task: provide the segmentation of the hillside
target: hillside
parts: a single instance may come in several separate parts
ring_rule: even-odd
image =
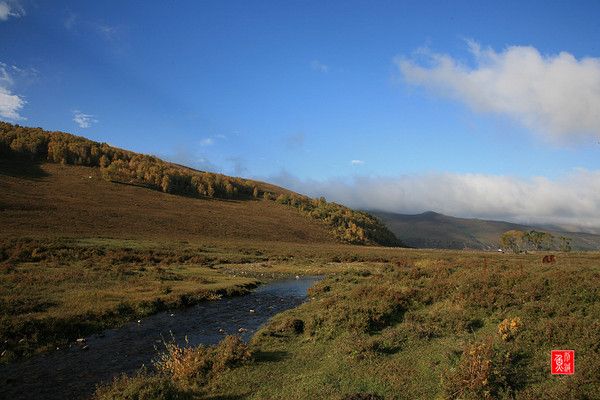
[[[529,231],[542,228],[523,225],[502,221],[462,218],[458,218],[429,211],[421,214],[412,215],[381,212],[370,212],[382,220],[395,235],[408,246],[420,248],[495,250],[499,247],[499,239],[502,233],[511,230]],[[585,233],[543,229],[557,237],[564,236],[572,239],[571,245],[574,250],[600,250],[600,235]]]
[[[156,157],[132,152],[61,132],[52,132],[0,122],[0,182],[6,189],[0,195],[1,217],[5,235],[99,235],[142,238],[147,236],[178,237],[244,238],[268,240],[321,242],[334,240],[356,244],[398,245],[396,238],[380,221],[370,215],[322,199],[313,199],[267,183],[202,171],[163,161]]]
[[[33,168],[25,162],[0,160],[0,211],[0,223],[3,227],[1,235],[14,237],[33,236],[107,237],[120,238],[175,239],[236,238],[258,240],[272,240],[310,242],[330,242],[335,241],[325,226],[283,205],[268,201],[202,200],[158,192],[136,186],[112,183],[103,179],[99,170],[94,168],[45,163]]]

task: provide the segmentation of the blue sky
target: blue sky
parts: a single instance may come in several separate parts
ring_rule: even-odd
[[[560,201],[518,211],[524,201],[587,175],[585,187],[600,168],[600,125],[594,111],[600,109],[600,31],[598,2],[495,2],[355,1],[333,2],[311,1],[151,1],[0,1],[0,118],[11,122],[70,132],[139,152],[150,153],[199,168],[276,181],[313,195],[323,194],[356,206],[415,213],[437,206],[439,210],[460,215],[575,223],[590,219],[584,213],[568,210],[569,192]],[[523,197],[500,208],[482,206],[499,194],[485,186],[496,179],[509,179],[511,189]],[[358,182],[387,182],[401,192],[391,203],[362,194]],[[442,190],[438,198],[430,199],[446,175],[460,180],[467,194],[459,194],[447,208],[439,205],[450,195]],[[406,193],[416,189],[406,181],[429,184],[422,197],[409,199]],[[473,183],[473,176],[487,177],[486,184]],[[592,191],[578,194],[593,203]],[[523,85],[520,70],[531,72]],[[551,188],[536,183],[541,177]]]

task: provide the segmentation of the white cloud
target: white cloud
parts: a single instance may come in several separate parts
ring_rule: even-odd
[[[13,0],[14,1],[0,1],[0,21],[6,21],[9,17],[13,17],[18,18],[24,16],[25,12],[22,6],[18,2]]]
[[[474,66],[466,65],[448,55],[432,53],[424,49],[418,53],[425,58],[425,65],[399,56],[395,61],[407,82],[425,87],[438,94],[458,99],[477,111],[494,113],[507,116],[526,127],[555,141],[590,136],[600,137],[600,58],[587,57],[578,59],[568,52],[551,55],[542,55],[536,48],[528,46],[512,46],[499,53],[490,48],[484,49],[472,41],[467,44],[474,59]]]
[[[73,121],[81,128],[87,128],[91,127],[92,124],[99,122],[93,115],[83,113],[83,112],[76,110],[74,111],[73,112]]]
[[[12,120],[18,120],[25,119],[18,113],[26,103],[22,98],[17,95],[12,94],[7,88],[0,87],[0,116]]]
[[[0,117],[1,117],[11,120],[20,120],[25,119],[20,115],[20,111],[27,102],[20,96],[12,93],[10,88],[14,83],[14,79],[10,72],[19,71],[19,70],[16,66],[10,67],[5,64],[0,62]]]
[[[214,139],[210,137],[206,138],[202,138],[204,139],[200,140],[200,145],[203,146],[209,146],[213,144],[214,144]]]
[[[557,179],[538,177],[527,179],[506,176],[478,174],[439,173],[393,177],[356,177],[349,179],[301,180],[284,173],[269,180],[309,196],[322,196],[355,208],[412,214],[431,210],[454,216],[504,220],[515,222],[535,224],[553,224],[575,226],[585,229],[600,228],[600,170],[592,171],[577,169]]]
[[[354,159],[355,160],[351,160],[351,165],[356,166],[364,165],[366,163],[362,160]]]
[[[312,70],[320,72],[325,73],[329,72],[329,66],[324,64],[317,60],[313,60],[310,64],[310,66]]]

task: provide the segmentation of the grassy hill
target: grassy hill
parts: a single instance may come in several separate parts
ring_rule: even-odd
[[[409,246],[419,248],[469,249],[486,250],[496,250],[499,246],[499,239],[502,233],[511,230],[529,231],[534,230],[543,230],[552,234],[556,237],[564,236],[572,239],[571,246],[576,250],[600,250],[600,235],[578,232],[568,232],[516,224],[503,221],[496,221],[477,219],[457,218],[429,211],[421,214],[412,215],[381,212],[371,212],[380,218],[399,239]]]
[[[29,161],[20,161],[1,159],[0,164],[0,184],[5,190],[0,191],[0,224],[4,227],[0,235],[7,237],[96,237],[179,240],[226,239],[240,239],[293,242],[335,242],[334,238],[325,225],[289,207],[272,201],[252,200],[199,199],[168,194],[138,186],[114,183],[104,180],[98,168],[47,163],[34,165]]]
[[[354,244],[400,245],[393,234],[379,221],[367,213],[356,211],[324,199],[313,199],[267,183],[202,171],[163,161],[153,156],[135,153],[65,133],[47,131],[0,122],[0,183],[11,189],[0,194],[1,222],[12,228],[4,234],[99,235],[142,238],[148,236],[188,237],[199,236],[225,238],[246,238],[289,241],[326,241],[331,239]]]

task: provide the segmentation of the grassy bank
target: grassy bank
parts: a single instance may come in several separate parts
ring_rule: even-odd
[[[206,368],[206,362],[192,357],[185,362],[187,372],[183,379],[159,368],[157,373],[119,381],[112,387],[106,387],[99,393],[119,397],[123,387],[170,387],[165,398],[308,399],[317,398],[350,399],[523,399],[564,398],[593,399],[600,391],[598,372],[600,368],[600,289],[597,284],[600,273],[598,254],[559,254],[557,264],[541,265],[539,255],[503,255],[480,253],[410,251],[393,252],[373,250],[365,259],[342,262],[321,262],[333,269],[330,275],[311,290],[309,302],[279,315],[255,335],[248,349],[253,356],[213,374]],[[549,354],[551,349],[574,349],[576,353],[576,374],[571,376],[550,376]]]
[[[223,273],[213,267],[215,263],[244,261],[244,255],[229,255],[202,248],[189,249],[182,244],[175,248],[149,249],[144,243],[112,241],[97,244],[92,241],[74,242],[70,240],[14,240],[4,242],[0,247],[0,333],[2,361],[7,362],[16,357],[63,345],[80,337],[164,310],[188,306],[201,301],[245,293],[257,284],[256,278]]]

